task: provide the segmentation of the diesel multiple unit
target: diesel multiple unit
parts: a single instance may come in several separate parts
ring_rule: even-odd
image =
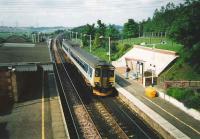
[[[96,57],[86,52],[79,47],[79,46],[68,41],[63,40],[62,44],[62,48],[68,57],[78,69],[88,83],[92,86],[93,90],[93,92],[95,95],[104,96],[110,95],[113,91],[115,83],[115,77],[114,68],[111,64]]]

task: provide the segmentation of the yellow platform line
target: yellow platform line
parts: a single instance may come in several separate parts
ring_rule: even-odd
[[[174,118],[178,121],[191,129],[195,132],[200,135],[200,132],[195,129],[191,126],[187,124],[175,116],[164,109],[149,99],[145,97],[142,97],[152,103],[159,108]]]
[[[42,132],[41,130],[42,134],[42,139],[45,139],[45,131],[44,118],[44,74],[43,72],[42,86]]]

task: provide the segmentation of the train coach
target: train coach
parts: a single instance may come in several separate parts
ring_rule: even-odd
[[[62,44],[62,48],[68,57],[72,62],[78,69],[88,83],[92,86],[93,90],[93,94],[100,96],[107,96],[113,93],[115,84],[115,75],[114,66],[107,62],[102,60],[99,58],[88,53],[81,49],[78,45],[70,43],[69,41],[63,40]]]

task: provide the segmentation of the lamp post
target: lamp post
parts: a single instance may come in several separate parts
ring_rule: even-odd
[[[68,31],[69,35],[69,39],[71,39],[71,31]]]
[[[137,63],[139,66],[139,74],[140,72],[140,64],[142,67],[142,85],[144,81],[143,82],[144,74],[144,63],[141,61],[137,61]],[[137,71],[137,73],[138,73],[138,72]]]
[[[91,40],[92,41],[91,35],[84,34],[84,36],[89,36],[90,42],[90,54],[92,50],[91,51],[92,44]]]
[[[151,72],[152,72],[152,86],[154,86],[154,74],[155,74],[155,68],[156,68],[156,65],[150,64],[151,67],[152,67]],[[154,70],[153,69],[154,68]],[[154,71],[154,72],[153,72]]]
[[[77,38],[78,32],[76,32],[76,41],[77,43]]]
[[[108,40],[109,50],[108,55],[109,53],[109,63],[111,60],[111,39],[109,35]],[[104,36],[101,36],[99,37],[100,39],[105,38]]]
[[[155,74],[156,65],[154,64],[150,64],[151,68],[152,66],[151,72],[152,70],[152,87],[154,84],[154,77],[153,73]],[[155,44],[153,44],[153,55],[152,62],[153,60],[155,64],[155,54],[154,50],[155,48]],[[154,68],[154,69],[153,70],[153,68]],[[155,72],[153,72],[153,71],[154,71]]]
[[[73,33],[75,32],[71,31],[72,35],[71,36],[71,40],[72,40],[74,36]]]

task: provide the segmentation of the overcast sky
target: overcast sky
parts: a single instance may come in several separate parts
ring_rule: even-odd
[[[0,25],[15,26],[64,26],[73,27],[86,24],[87,23],[93,23],[97,21],[97,19],[101,19],[104,23],[109,24],[113,24],[124,25],[122,24],[128,20],[126,19],[132,18],[137,21],[141,21],[143,19],[147,19],[148,17],[152,17],[153,13],[155,9],[167,4],[168,2],[172,2],[176,4],[183,3],[184,0],[0,0]]]

